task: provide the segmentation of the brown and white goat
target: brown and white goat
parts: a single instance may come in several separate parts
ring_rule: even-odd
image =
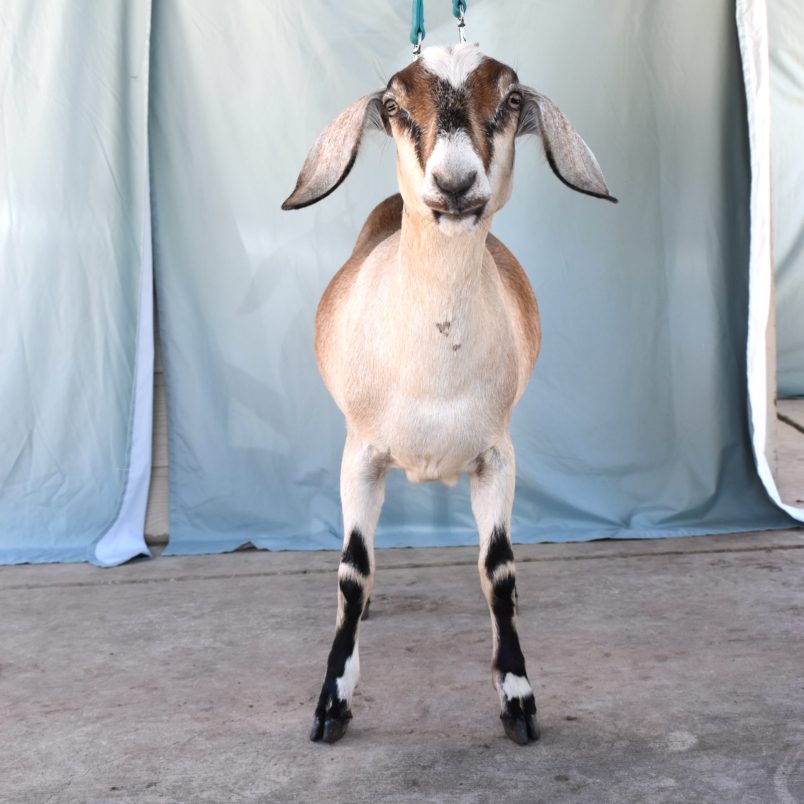
[[[502,702],[501,718],[507,735],[521,745],[538,738],[536,708],[516,630],[515,571],[510,533],[516,464],[508,427],[512,409],[526,387],[539,350],[540,330],[536,301],[524,270],[503,244],[489,233],[492,218],[511,195],[515,137],[531,133],[540,136],[552,171],[573,190],[613,201],[594,156],[560,110],[547,98],[520,82],[514,70],[482,54],[474,44],[426,49],[416,61],[393,76],[384,89],[361,98],[339,115],[318,137],[283,208],[297,209],[317,202],[336,189],[352,169],[365,130],[382,129],[396,140],[399,193],[385,200],[368,216],[350,258],[327,286],[316,316],[315,350],[323,381],[346,418],[347,434],[341,471],[344,546],[340,561],[336,632],[310,738],[332,742],[344,735],[351,716],[350,703],[359,674],[358,629],[375,578],[374,535],[384,497],[386,471],[401,467],[412,482],[439,480],[452,485],[464,471],[469,474],[472,509],[480,535],[479,572],[493,623],[493,682]]]

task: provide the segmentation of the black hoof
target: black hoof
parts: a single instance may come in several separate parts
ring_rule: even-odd
[[[352,716],[350,711],[346,710],[342,715],[336,717],[330,716],[321,717],[317,713],[314,717],[313,724],[310,734],[310,740],[315,742],[322,741],[328,743],[335,743],[345,735]]]
[[[366,602],[361,618],[364,621],[369,619],[371,600],[370,597]]]
[[[524,699],[513,699],[506,702],[500,716],[506,734],[511,740],[520,745],[526,745],[539,739],[540,733],[536,718],[536,710],[535,701],[531,695]]]
[[[313,724],[310,734],[310,740],[315,742],[322,741],[333,744],[345,735],[352,715],[346,702],[337,697],[330,688],[332,684],[325,682],[314,716]]]
[[[324,728],[324,723],[318,715],[314,715],[313,725],[309,735],[309,740],[316,742],[322,740]]]
[[[351,718],[351,713],[347,712],[346,716],[341,719],[336,719],[330,718],[325,721],[322,740],[327,743],[335,743],[345,735]]]
[[[502,713],[501,717],[506,735],[512,740],[520,745],[527,745],[529,741],[527,727],[524,718],[520,718]]]

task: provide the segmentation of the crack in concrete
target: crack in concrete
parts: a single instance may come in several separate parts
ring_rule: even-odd
[[[779,412],[776,417],[781,421],[790,426],[799,432],[804,434],[804,426],[792,418],[784,414]]]

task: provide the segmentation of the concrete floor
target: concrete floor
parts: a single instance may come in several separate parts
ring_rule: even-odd
[[[334,624],[336,553],[242,553],[214,557],[162,558],[107,570],[81,565],[0,567],[0,802],[497,802],[736,802],[762,804],[804,802],[804,531],[699,538],[517,547],[521,637],[538,700],[542,741],[522,749],[504,738],[490,681],[490,627],[472,549],[380,550],[372,616],[361,628],[362,678],[353,707],[355,718],[345,739],[335,746],[309,743],[307,736]],[[804,496],[804,462],[790,464],[785,482],[791,495]],[[800,458],[789,437],[804,436],[791,427],[782,446]]]

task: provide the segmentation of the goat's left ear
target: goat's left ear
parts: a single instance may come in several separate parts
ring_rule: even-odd
[[[526,86],[521,86],[522,104],[517,135],[532,133],[541,137],[548,162],[556,176],[571,189],[616,203],[617,199],[610,195],[603,173],[594,155],[563,113],[549,98]]]
[[[343,181],[349,173],[356,159],[364,131],[374,128],[384,130],[381,100],[383,93],[377,92],[363,97],[348,107],[323,130],[306,157],[293,192],[282,204],[282,210],[298,209],[315,203],[333,192]]]

